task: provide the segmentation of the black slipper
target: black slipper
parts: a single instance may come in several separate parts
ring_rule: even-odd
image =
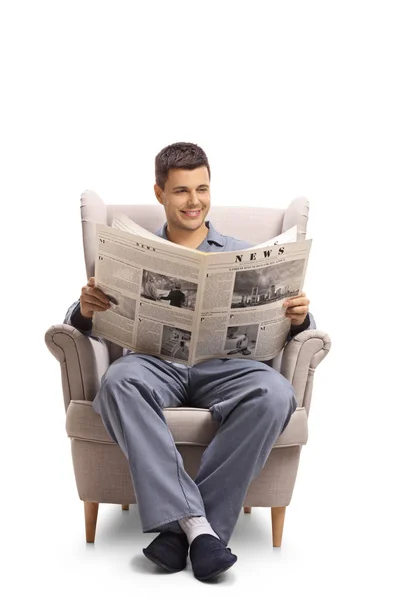
[[[209,580],[216,577],[230,568],[237,560],[237,556],[231,553],[230,548],[226,548],[225,544],[218,538],[209,534],[201,534],[195,538],[190,546],[190,558],[192,565],[193,572],[196,578],[202,581]]]
[[[187,558],[189,546],[187,538],[185,534],[181,534],[168,531],[160,533],[149,545],[148,547],[143,549],[144,555],[150,560],[170,573],[174,573],[185,569],[187,562]]]

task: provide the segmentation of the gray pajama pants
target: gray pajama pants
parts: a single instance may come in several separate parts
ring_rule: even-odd
[[[183,533],[178,520],[188,516],[206,516],[212,527],[224,543],[228,544],[242,507],[250,482],[262,469],[277,438],[286,427],[297,405],[292,385],[278,372],[264,363],[245,359],[213,359],[187,369],[148,355],[129,354],[112,363],[102,378],[101,387],[93,403],[94,410],[101,415],[105,427],[112,438],[120,447],[128,460],[143,532],[152,532],[168,530]],[[184,470],[182,458],[177,450],[163,413],[164,408],[186,406],[209,409],[212,416],[219,424],[217,433],[203,454],[198,473],[194,481]]]

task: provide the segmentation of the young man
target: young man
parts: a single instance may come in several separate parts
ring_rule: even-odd
[[[238,559],[227,546],[241,510],[250,483],[262,470],[276,439],[286,427],[297,405],[293,388],[285,378],[270,366],[259,361],[239,359],[212,359],[190,368],[148,355],[129,352],[110,365],[102,379],[100,389],[93,403],[94,410],[99,413],[108,432],[127,457],[134,486],[143,532],[161,532],[142,552],[151,560],[171,573],[185,569],[189,549],[194,576],[202,581],[209,580],[231,567]],[[206,219],[210,206],[210,168],[204,151],[195,144],[177,143],[166,147],[156,156],[154,189],[157,200],[165,207],[166,223],[156,234],[179,244],[207,252],[219,252],[249,248],[252,244],[219,234]],[[194,481],[185,471],[182,459],[174,444],[163,413],[163,408],[184,406],[209,409],[220,428],[203,454],[199,470]],[[108,299],[95,285],[93,276],[82,289],[80,299],[71,306],[64,321],[89,334],[94,312],[107,310],[110,306]],[[316,325],[308,311],[309,300],[302,294],[283,303],[287,306],[286,315],[291,318],[291,335]]]

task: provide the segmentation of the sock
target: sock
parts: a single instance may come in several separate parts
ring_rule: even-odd
[[[212,528],[210,524],[205,517],[201,516],[196,517],[187,517],[179,521],[179,523],[188,538],[189,546],[196,537],[202,534],[209,534],[219,539],[219,537]]]

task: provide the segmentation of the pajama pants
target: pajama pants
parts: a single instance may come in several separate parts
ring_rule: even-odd
[[[188,369],[149,355],[130,353],[112,363],[102,378],[100,389],[93,403],[93,408],[101,417],[105,427],[111,437],[120,447],[128,461],[143,532],[172,531],[183,533],[178,520],[191,516],[205,516],[223,542],[228,543],[238,519],[250,483],[261,471],[276,440],[286,427],[297,405],[292,386],[280,373],[264,363],[245,359],[211,359]],[[219,426],[216,435],[203,453],[199,469],[194,481],[185,471],[182,458],[176,447],[162,409],[181,406],[208,409]]]

